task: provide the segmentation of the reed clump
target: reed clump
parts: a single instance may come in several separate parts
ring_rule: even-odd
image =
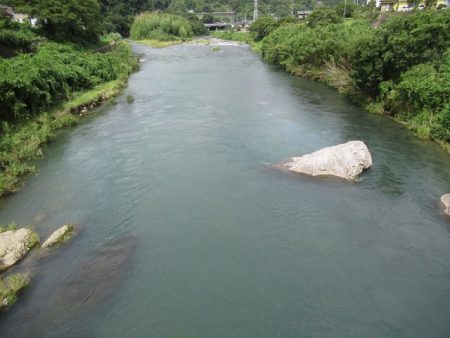
[[[146,12],[136,16],[130,32],[130,37],[135,40],[149,40],[170,41],[183,39],[184,40],[194,36],[192,26],[186,18],[177,15],[155,12]]]

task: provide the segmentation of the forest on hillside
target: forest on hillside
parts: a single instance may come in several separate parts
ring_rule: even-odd
[[[190,11],[197,13],[204,12],[235,11],[237,19],[242,19],[246,18],[251,19],[253,15],[253,0],[219,0],[215,1],[199,0],[90,0],[86,0],[82,1],[74,0],[68,0],[63,3],[68,8],[76,8],[85,6],[89,6],[95,8],[97,1],[100,6],[101,18],[103,18],[103,26],[106,31],[111,32],[115,31],[119,32],[123,35],[127,36],[132,22],[135,15],[144,11],[165,11],[177,14],[184,14]],[[270,14],[280,17],[288,16],[291,12],[293,6],[294,10],[314,9],[319,1],[311,0],[259,0],[259,11],[260,15],[266,15]],[[3,0],[2,3],[13,7],[18,11],[23,11],[32,13],[44,9],[50,10],[53,6],[53,0]],[[334,6],[341,1],[337,0],[323,0],[319,3],[329,6]],[[93,20],[98,23],[100,20]]]

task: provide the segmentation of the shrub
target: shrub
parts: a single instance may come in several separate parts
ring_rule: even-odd
[[[444,11],[436,12],[424,11],[408,15],[394,16],[383,25],[376,30],[374,36],[369,38],[360,40],[354,51],[352,58],[353,71],[352,75],[358,87],[366,93],[374,97],[379,93],[379,84],[383,81],[399,79],[400,75],[414,65],[431,62],[441,59],[441,56],[450,45],[450,11]]]
[[[252,32],[254,36],[255,41],[259,41],[263,39],[263,38],[271,33],[276,29],[277,29],[279,25],[277,21],[273,18],[269,16],[264,16],[252,23],[250,27],[250,32]]]
[[[336,5],[335,10],[338,15],[338,16],[343,17],[350,18],[348,17],[353,17],[354,13],[360,8],[360,6],[352,2],[348,1],[346,2],[340,2],[340,3]]]
[[[411,120],[419,124],[424,124],[428,126],[427,132],[422,135],[424,137],[431,137],[438,140],[445,141],[449,139],[450,135],[450,59],[448,56],[441,64],[423,64],[417,65],[402,74],[398,83],[391,81],[385,81],[380,84],[380,99],[384,105],[384,109],[395,115],[399,116],[403,120]],[[449,51],[446,55],[450,55]]]
[[[334,9],[326,7],[319,7],[318,9],[314,10],[311,14],[307,19],[307,25],[310,27],[314,27],[326,25],[334,24],[342,22],[342,19],[337,13]]]
[[[191,13],[182,14],[189,22],[192,28],[193,34],[198,36],[199,35],[205,35],[209,34],[209,31],[198,18],[195,14]]]
[[[101,31],[103,18],[100,14],[100,7],[97,0],[66,0],[62,1],[46,0],[35,0],[33,4],[33,11],[37,18],[44,34],[49,37],[61,41],[71,41],[83,43],[91,41],[97,41]]]
[[[366,35],[370,34],[370,28],[368,24],[364,22],[355,21],[351,24],[347,25],[339,25],[318,26],[312,28],[305,24],[289,25],[282,26],[275,31],[263,40],[262,52],[265,59],[271,62],[279,64],[289,71],[293,71],[296,67],[317,68],[323,66],[328,61],[332,60],[343,63],[348,63],[352,54],[358,39]]]
[[[123,44],[117,44],[111,53],[89,53],[77,50],[75,46],[68,44],[47,43],[40,46],[37,53],[23,55],[7,60],[0,59],[0,110],[0,121],[8,121],[17,122],[27,118],[31,115],[36,115],[49,108],[59,102],[70,98],[73,92],[91,89],[101,83],[113,80],[125,72],[130,71],[128,62],[131,52],[128,47]]]

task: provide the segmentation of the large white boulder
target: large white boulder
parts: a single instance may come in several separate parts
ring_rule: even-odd
[[[372,157],[366,145],[361,141],[351,141],[344,144],[324,148],[310,154],[299,157],[295,157],[285,165],[290,171],[313,176],[332,176],[351,181],[355,180],[358,175],[364,170],[372,166]]]
[[[34,245],[37,244],[38,238],[36,233],[27,228],[21,228],[17,230],[3,231],[0,235],[0,271],[4,270],[13,265],[18,261],[23,258]]]
[[[71,225],[64,225],[52,233],[46,241],[42,244],[42,248],[48,248],[56,246],[65,242],[72,237],[72,236],[74,232],[74,227]]]
[[[450,194],[446,194],[442,195],[440,200],[444,207],[444,213],[445,213],[450,216]]]

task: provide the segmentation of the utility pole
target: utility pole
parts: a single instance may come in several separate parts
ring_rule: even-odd
[[[294,16],[294,0],[291,0],[291,16]]]
[[[253,21],[254,21],[258,20],[258,0],[254,0],[254,6]]]

